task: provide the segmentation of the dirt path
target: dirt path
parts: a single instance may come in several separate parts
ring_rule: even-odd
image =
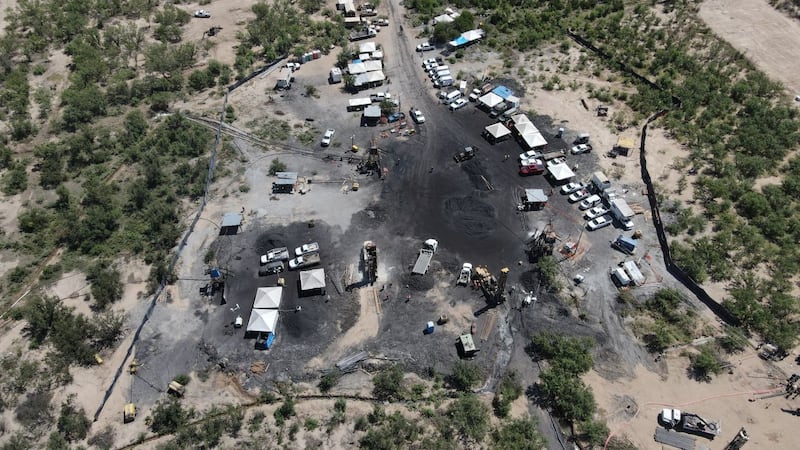
[[[800,49],[800,23],[776,10],[765,0],[707,0],[701,3],[699,17],[718,35],[744,54],[752,62],[772,79],[782,82],[793,95],[800,91],[800,57],[797,49]]]

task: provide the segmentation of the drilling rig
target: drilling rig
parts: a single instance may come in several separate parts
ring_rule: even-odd
[[[473,279],[476,287],[480,288],[487,300],[487,303],[491,306],[495,306],[505,302],[506,298],[505,293],[505,287],[509,272],[509,268],[505,267],[500,270],[500,274],[497,278],[484,266],[480,266],[475,269]]]

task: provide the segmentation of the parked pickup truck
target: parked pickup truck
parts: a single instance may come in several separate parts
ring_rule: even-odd
[[[282,261],[274,261],[260,267],[258,273],[259,276],[268,276],[273,274],[277,274],[283,272],[284,266]]]
[[[265,254],[260,257],[260,264],[265,265],[271,262],[288,260],[290,257],[288,248],[284,247],[271,249]]]
[[[319,245],[316,241],[311,243],[304,244],[295,249],[295,255],[300,256],[311,253],[315,253],[319,251]]]
[[[428,269],[433,256],[438,247],[438,241],[434,239],[429,239],[424,242],[421,250],[412,270],[412,274],[423,275],[427,272]]]
[[[321,259],[319,253],[309,253],[295,258],[289,261],[289,268],[293,270],[314,266],[320,263]]]

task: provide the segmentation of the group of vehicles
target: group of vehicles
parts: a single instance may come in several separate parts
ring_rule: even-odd
[[[286,247],[281,247],[272,249],[260,257],[260,263],[259,276],[266,276],[279,273],[284,272],[284,261],[288,261],[288,266],[290,270],[294,270],[313,266],[319,264],[321,260],[319,254],[319,245],[316,241],[302,245],[294,249],[294,258],[290,259],[290,250]]]
[[[448,65],[444,64],[441,58],[432,58],[424,60],[422,66],[433,83],[436,88],[451,86],[455,84],[455,81],[451,73]]]

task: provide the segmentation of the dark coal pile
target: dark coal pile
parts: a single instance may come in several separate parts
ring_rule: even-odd
[[[476,196],[450,198],[444,201],[443,210],[451,228],[473,238],[482,238],[490,236],[496,230],[495,208]]]
[[[487,174],[487,170],[483,163],[478,159],[473,159],[466,162],[462,165],[462,169],[466,172],[474,188],[486,191],[487,187],[487,181],[491,184],[491,180]]]
[[[386,210],[383,206],[375,205],[358,212],[352,218],[352,222],[356,227],[375,228],[386,222],[388,215]]]
[[[259,254],[263,254],[272,249],[280,247],[291,247],[292,242],[288,235],[287,230],[276,228],[267,233],[259,234],[257,238],[256,238],[254,251]]]
[[[433,288],[434,282],[433,277],[427,275],[423,276],[410,274],[403,274],[401,281],[403,285],[408,287],[406,288],[416,291],[427,291]]]

